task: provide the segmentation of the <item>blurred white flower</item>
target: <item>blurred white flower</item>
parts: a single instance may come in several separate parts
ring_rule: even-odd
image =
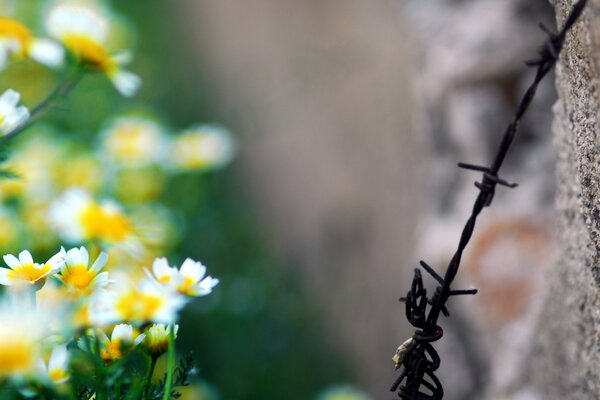
[[[47,365],[40,359],[40,368],[44,375],[45,375],[55,384],[65,383],[69,379],[68,366],[70,357],[66,345],[59,345],[54,347],[51,354]]]
[[[0,97],[0,135],[4,135],[8,134],[12,131],[21,126],[29,119],[30,114],[28,109],[24,106],[18,106],[20,98],[20,94],[14,90],[8,88]]]
[[[179,270],[175,267],[170,267],[166,258],[158,258],[153,263],[152,272],[146,270],[147,274],[159,284],[165,286],[182,294],[190,296],[203,296],[211,293],[213,288],[219,283],[219,280],[210,276],[206,276],[206,267],[201,263],[188,258],[183,263]]]
[[[120,166],[135,167],[145,166],[161,162],[165,155],[165,151],[167,144],[167,138],[163,133],[160,126],[151,120],[137,117],[123,117],[115,120],[103,134],[103,143],[104,153],[107,157],[108,161],[115,162]]]
[[[49,39],[40,38],[36,38],[29,29],[18,21],[5,17],[0,17],[0,70],[3,69],[9,58],[30,58],[38,62],[47,66],[54,67],[61,65],[64,58],[64,50],[61,45]]]
[[[91,70],[98,71],[106,74],[121,94],[126,97],[130,97],[134,95],[141,85],[141,79],[135,74],[122,68],[132,60],[129,52],[123,52],[111,55],[105,46],[109,34],[110,24],[108,19],[98,7],[70,2],[60,2],[49,10],[46,20],[46,27],[51,35],[61,41],[68,50],[84,65]]]
[[[191,128],[176,136],[172,141],[170,148],[168,160],[174,168],[184,170],[202,170],[218,168],[223,166],[231,161],[235,153],[235,145],[232,135],[225,129],[215,125],[201,125]]]
[[[33,307],[26,306],[21,302],[14,302],[4,299],[0,304],[0,378],[20,378],[39,375],[38,362],[41,356],[42,346],[41,341],[48,334],[47,325],[47,319]]]
[[[141,245],[134,235],[132,223],[115,201],[107,200],[100,203],[95,201],[88,192],[80,188],[72,188],[67,190],[52,203],[48,210],[48,218],[50,224],[64,240],[70,243],[79,243],[91,240],[99,240],[111,244],[122,246],[132,252],[138,252]]]

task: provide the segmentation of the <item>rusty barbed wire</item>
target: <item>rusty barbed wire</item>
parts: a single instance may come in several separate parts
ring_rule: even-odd
[[[461,290],[452,290],[451,285],[458,271],[463,253],[473,234],[477,218],[484,208],[491,205],[497,185],[513,188],[518,184],[508,182],[497,175],[514,140],[521,120],[535,96],[538,85],[556,63],[563,46],[567,33],[581,15],[588,0],[579,0],[572,9],[559,33],[552,32],[540,22],[539,27],[548,35],[548,39],[538,51],[538,57],[525,62],[527,66],[537,68],[535,78],[526,91],[517,107],[514,115],[505,132],[494,159],[489,167],[465,163],[458,163],[458,168],[481,172],[483,178],[474,185],[480,190],[474,202],[471,214],[462,231],[458,246],[449,264],[443,277],[422,260],[420,266],[438,283],[432,297],[428,297],[420,270],[415,268],[411,289],[400,301],[405,303],[406,319],[418,330],[397,349],[393,359],[397,369],[401,369],[401,373],[392,386],[390,390],[397,393],[402,400],[441,400],[444,394],[442,385],[435,373],[441,363],[439,355],[432,344],[443,336],[443,330],[438,324],[440,313],[447,317],[450,315],[446,305],[449,298],[453,296],[477,294],[477,289]]]

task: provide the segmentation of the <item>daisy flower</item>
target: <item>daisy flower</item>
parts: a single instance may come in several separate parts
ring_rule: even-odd
[[[83,246],[79,248],[74,248],[67,251],[64,259],[65,263],[59,274],[57,276],[69,290],[81,293],[88,293],[95,288],[100,288],[108,285],[108,272],[100,272],[106,264],[108,258],[106,253],[102,252],[100,254],[91,266],[89,266],[89,255],[87,249]]]
[[[17,128],[21,126],[29,119],[30,115],[29,110],[24,106],[18,106],[20,98],[20,94],[14,90],[8,88],[0,97],[0,135],[6,135]]]
[[[114,287],[98,293],[97,304],[101,305],[101,309],[94,311],[93,322],[98,325],[105,325],[119,321],[125,321],[140,324],[151,322],[170,324],[176,320],[178,311],[186,304],[184,297],[170,290],[166,290],[152,281],[144,280],[136,284],[124,278],[117,280]]]
[[[80,243],[84,241],[99,240],[113,244],[121,244],[133,252],[138,251],[139,243],[133,234],[133,227],[131,221],[124,213],[116,202],[109,200],[100,203],[96,202],[88,192],[79,188],[71,188],[66,191],[51,204],[48,211],[49,223],[65,241],[72,243]]]
[[[64,48],[57,43],[49,39],[36,38],[29,29],[18,21],[5,17],[0,17],[0,69],[3,69],[9,58],[29,58],[50,67],[55,67],[62,64],[64,56]]]
[[[43,360],[40,363],[40,368],[45,376],[46,376],[55,384],[65,383],[69,379],[68,366],[70,357],[66,345],[58,345],[52,351],[47,365]]]
[[[104,153],[110,161],[115,162],[120,165],[130,167],[141,167],[160,162],[163,158],[166,145],[166,138],[159,125],[152,121],[147,119],[136,117],[123,117],[115,120],[103,134],[103,143]]]
[[[134,338],[134,330],[132,326],[127,324],[119,324],[114,327],[110,339],[108,337],[103,331],[99,330],[100,342],[102,347],[100,350],[101,356],[105,363],[108,363],[123,356],[125,352],[135,346],[139,345],[145,339],[145,334],[141,334]]]
[[[168,348],[169,344],[169,329],[166,325],[162,324],[155,324],[146,330],[145,334],[145,338],[143,342],[144,346],[152,357],[157,358],[166,352]],[[174,325],[174,336],[176,339],[178,333],[179,325]]]
[[[33,285],[38,289],[42,287],[48,277],[54,275],[63,267],[64,263],[65,252],[62,248],[58,253],[49,259],[46,263],[42,264],[35,263],[29,251],[25,250],[20,253],[18,258],[10,253],[2,257],[9,268],[0,268],[0,284],[5,285],[15,285],[27,283]]]
[[[210,294],[212,290],[219,282],[219,280],[210,276],[206,276],[206,267],[201,263],[188,258],[184,261],[180,268],[170,267],[166,258],[159,258],[154,261],[152,268],[152,273],[146,269],[147,274],[159,284],[170,288],[182,294],[189,296],[202,296]]]
[[[23,307],[22,303],[13,303],[5,300],[0,306],[0,348],[0,378],[10,377],[15,378],[37,375],[38,371],[38,361],[41,356],[40,342],[46,335],[46,319],[33,308]]]
[[[106,47],[106,43],[109,33],[109,22],[105,15],[97,8],[81,4],[64,2],[59,4],[51,9],[47,17],[46,24],[48,32],[62,43],[79,61],[83,65],[93,71],[104,73],[112,82],[118,91],[125,97],[133,96],[141,84],[141,80],[137,75],[122,68],[131,61],[131,57],[127,52],[111,54]]]
[[[185,131],[172,140],[169,152],[169,160],[173,167],[183,170],[204,170],[218,168],[223,166],[230,162],[234,155],[235,151],[235,145],[231,134],[224,128],[214,125],[199,125]]]

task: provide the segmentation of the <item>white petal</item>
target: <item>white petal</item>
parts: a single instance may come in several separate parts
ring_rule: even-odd
[[[64,266],[66,254],[65,250],[61,246],[61,250],[56,254],[49,259],[46,264],[47,264],[53,269],[61,268]]]
[[[66,345],[61,345],[54,348],[51,354],[48,365],[48,370],[52,371],[58,369],[63,370],[67,370],[67,365],[69,358],[69,353],[67,349]]]
[[[21,263],[18,258],[11,254],[6,254],[8,255],[4,255],[3,258],[5,262],[9,267],[13,269],[21,265]]]
[[[107,272],[101,272],[94,278],[94,282],[97,287],[101,287],[106,286],[109,282],[109,273]]]
[[[63,63],[65,51],[63,47],[54,41],[47,39],[35,39],[29,48],[29,54],[31,58],[40,63],[50,67],[55,67],[59,66]]]
[[[26,250],[23,251],[19,253],[19,259],[22,265],[31,264],[33,264],[33,259],[30,252]]]
[[[132,341],[133,337],[133,329],[131,325],[125,324],[119,324],[114,327],[111,337],[111,341],[114,341],[115,339],[119,339],[123,341]]]
[[[72,248],[66,252],[65,259],[66,264],[70,266],[72,266],[82,264],[82,259],[80,251],[78,248]]]
[[[140,334],[135,338],[134,343],[136,346],[138,345],[145,339],[146,335],[147,334]]]
[[[204,279],[198,284],[188,289],[192,296],[202,296],[207,295],[211,293],[213,288],[218,285],[219,281],[218,279],[209,276]]]
[[[69,34],[75,34],[85,36],[99,43],[103,43],[107,38],[109,31],[109,23],[105,16],[101,14],[100,10],[96,7],[88,6],[82,4],[64,3],[56,6],[51,9],[46,20],[46,27],[50,34],[57,38],[61,38]]]
[[[159,279],[164,276],[168,276],[172,275],[172,269],[168,264],[168,262],[166,258],[158,258],[156,259],[155,259],[152,266],[152,270],[156,278]]]
[[[20,99],[20,94],[16,91],[12,89],[7,89],[0,97],[0,114],[4,114],[8,111],[13,109],[18,103]]]
[[[102,270],[102,269],[106,264],[108,260],[108,256],[105,252],[101,252],[96,259],[90,269],[92,271],[96,272]]]
[[[116,64],[120,66],[124,66],[129,64],[132,62],[133,58],[133,54],[129,51],[120,51],[115,54],[111,55],[113,60]]]
[[[206,267],[201,263],[193,260],[188,257],[183,263],[180,269],[180,274],[193,280],[193,282],[198,282],[205,275],[206,271]]]
[[[89,263],[89,255],[87,249],[83,246],[81,246],[80,249],[81,264],[85,265],[87,267]]]
[[[142,82],[139,76],[131,72],[124,70],[120,69],[114,73],[110,75],[110,78],[118,92],[125,97],[133,97],[140,87]]]
[[[8,277],[9,269],[5,268],[0,268],[0,285],[10,285],[13,283],[11,279]]]
[[[211,290],[219,284],[219,279],[213,278],[209,276],[208,276],[199,283],[199,287],[200,286],[203,288]]]
[[[23,125],[30,117],[30,113],[28,109],[24,106],[19,106],[15,111],[5,116],[5,118],[2,124],[2,130],[7,133],[8,133]]]

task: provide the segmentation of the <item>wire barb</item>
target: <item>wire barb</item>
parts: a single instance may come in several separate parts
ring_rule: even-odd
[[[506,130],[495,157],[490,167],[458,162],[459,168],[482,173],[482,180],[474,184],[480,190],[474,203],[471,215],[464,226],[457,249],[452,258],[443,277],[425,262],[420,260],[420,265],[438,284],[431,299],[427,295],[427,291],[424,287],[421,271],[415,268],[411,288],[405,297],[399,299],[405,303],[405,312],[407,320],[417,329],[411,338],[403,343],[396,352],[394,363],[400,374],[391,387],[391,392],[396,392],[401,400],[439,400],[443,398],[444,391],[441,383],[434,373],[440,366],[440,358],[432,343],[443,337],[443,329],[437,324],[440,314],[450,316],[446,303],[451,296],[475,295],[478,289],[452,290],[451,285],[458,271],[462,255],[472,236],[477,218],[484,208],[490,205],[493,199],[497,185],[513,188],[518,184],[508,182],[497,175],[516,136],[520,121],[531,103],[540,82],[557,62],[568,31],[580,17],[588,0],[579,0],[572,9],[560,31],[556,34],[541,23],[540,28],[548,35],[548,39],[538,51],[538,58],[525,62],[529,66],[537,68],[534,80],[526,91],[517,107],[513,118]]]

